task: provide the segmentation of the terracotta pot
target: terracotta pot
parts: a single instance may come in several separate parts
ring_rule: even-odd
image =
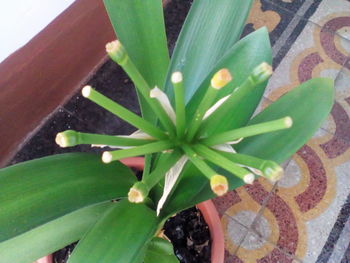
[[[201,212],[205,220],[208,225],[211,237],[211,263],[224,263],[224,234],[222,228],[220,219],[217,211],[212,201],[208,200],[197,205],[197,207]],[[120,161],[129,167],[134,169],[141,170],[144,168],[144,157],[133,157],[131,158],[127,158]],[[49,255],[36,261],[35,263],[53,263],[52,256],[53,255]]]

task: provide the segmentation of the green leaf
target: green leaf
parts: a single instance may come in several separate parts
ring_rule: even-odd
[[[263,62],[272,63],[272,57],[271,46],[267,29],[264,27],[250,34],[235,44],[220,61],[216,64],[214,68],[201,85],[187,107],[188,119],[194,114],[198,104],[199,104],[203,97],[210,82],[212,75],[220,69],[227,68],[231,73],[233,77],[233,81],[220,91],[218,98],[222,98],[230,93],[236,88],[243,83],[256,67]],[[267,82],[264,82],[257,86],[253,92],[246,96],[241,100],[245,102],[235,106],[230,109],[230,114],[226,114],[217,119],[207,130],[207,134],[211,134],[228,130],[243,126],[248,122],[262,98]]]
[[[156,237],[151,240],[148,245],[145,256],[144,263],[178,263],[179,261],[175,255],[174,256],[174,252],[173,247],[171,243],[163,239]]]
[[[169,62],[169,57],[163,15],[162,0],[104,0],[104,3],[115,31],[119,39],[124,46],[132,61],[151,87],[157,86],[162,87],[164,82]],[[149,120],[154,120],[154,114],[145,104],[144,99],[139,96],[142,112],[144,117]]]
[[[184,78],[184,83],[186,91],[186,101],[189,101],[202,82],[212,70],[213,66],[219,61],[227,51],[239,38],[241,34],[253,0],[238,1],[226,0],[210,0],[205,1],[201,0],[196,0],[193,4],[180,34],[172,57],[165,88],[166,93],[173,95],[172,86],[170,80],[171,74],[176,71],[182,71]]]
[[[308,141],[319,128],[330,112],[334,102],[334,85],[333,80],[324,78],[316,78],[306,82],[280,98],[269,106],[249,122],[249,125],[276,119],[280,117],[289,116],[293,119],[293,124],[292,128],[284,130],[252,137],[244,139],[236,148],[240,153],[252,155],[263,159],[272,160],[281,163],[289,158],[301,147]]]
[[[252,155],[263,159],[276,161],[280,163],[286,160],[290,157],[311,138],[328,115],[333,105],[334,97],[333,81],[329,79],[316,78],[304,83],[279,99],[250,121],[248,125],[277,119],[286,116],[291,116],[293,120],[293,126],[289,129],[247,138],[243,140],[240,144],[234,147],[239,153]],[[189,165],[185,170],[177,187],[169,198],[170,202],[167,204],[162,212],[162,217],[167,217],[178,211],[214,197],[209,185],[208,180],[202,175],[194,167]],[[218,172],[227,176],[229,183],[229,188],[232,190],[243,185],[243,181],[223,170],[217,170]],[[188,185],[196,185],[196,188],[189,188]]]
[[[96,221],[113,203],[109,202],[81,209],[49,222],[13,238],[0,243],[0,248],[1,262],[22,263],[32,262],[41,257],[45,256],[58,250],[67,245],[79,240]]]
[[[100,156],[89,154],[62,154],[35,160],[19,164],[11,167],[5,168],[0,171],[0,241],[3,241],[23,233],[76,210],[90,205],[120,197],[126,196],[130,187],[132,186],[136,179],[130,169],[117,161],[107,165],[102,162]]]
[[[69,263],[94,263],[98,262],[109,263],[133,263],[142,262],[143,258],[139,255],[144,252],[144,248],[154,235],[157,229],[159,221],[155,214],[155,212],[143,204],[131,204],[126,200],[118,202],[108,211],[104,215],[78,244],[68,262]]]

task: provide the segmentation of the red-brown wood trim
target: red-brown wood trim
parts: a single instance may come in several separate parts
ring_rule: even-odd
[[[115,36],[102,2],[102,0],[77,0],[25,46],[19,49],[0,64],[0,167],[4,166],[30,137],[38,130],[49,116],[73,94],[106,59],[104,48],[106,42],[113,40]],[[170,0],[163,0],[164,5]]]
[[[78,0],[67,9],[26,45],[17,51],[0,64],[0,166],[4,166],[13,156],[30,135],[34,133],[51,113],[77,90],[81,84],[105,57],[105,42],[113,40],[115,36],[104,8],[102,1],[90,0]]]

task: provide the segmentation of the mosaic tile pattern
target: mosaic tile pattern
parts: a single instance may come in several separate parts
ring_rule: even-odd
[[[312,262],[325,263],[350,262],[350,118],[350,58],[350,1],[342,0],[305,1],[299,0],[256,0],[246,31],[260,27],[262,23],[267,24],[272,40],[275,72],[267,88],[264,101],[260,109],[264,107],[301,83],[313,77],[329,77],[335,80],[335,89],[336,101],[329,118],[311,140],[304,146],[285,164],[285,177],[274,186],[263,179],[257,180],[253,185],[241,187],[221,198],[216,198],[214,201],[220,213],[226,241],[226,256],[225,263],[246,262]]]

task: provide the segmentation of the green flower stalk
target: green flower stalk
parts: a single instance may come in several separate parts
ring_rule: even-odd
[[[215,74],[211,80],[211,83],[203,99],[199,105],[195,114],[189,128],[187,136],[187,140],[190,141],[193,139],[200,126],[204,116],[206,112],[215,100],[218,92],[221,88],[225,87],[232,79],[232,77],[230,73],[227,69],[221,69]]]
[[[115,102],[106,97],[95,90],[90,86],[85,86],[82,90],[82,94],[84,97],[89,99],[105,109],[139,129],[156,138],[165,138],[166,136],[164,132],[147,121]]]
[[[174,89],[176,110],[176,125],[177,135],[180,139],[184,136],[185,132],[186,121],[185,102],[185,92],[183,84],[183,77],[181,72],[174,72],[171,77],[171,81],[173,85]]]
[[[173,148],[173,143],[168,141],[159,141],[135,147],[129,149],[113,151],[108,151],[104,152],[102,156],[102,160],[104,163],[108,163],[125,158],[149,154],[157,152],[161,152]]]
[[[182,148],[190,160],[203,174],[205,176],[210,180],[211,189],[216,195],[221,196],[225,194],[228,190],[229,186],[226,177],[217,174],[210,166],[206,164],[204,160],[202,160],[200,156],[191,149],[191,147],[184,145]]]
[[[154,113],[159,119],[161,123],[167,130],[172,137],[176,136],[175,135],[175,126],[160,103],[152,98],[150,95],[151,89],[136,67],[131,60],[122,44],[121,44],[119,40],[114,40],[116,41],[111,42],[106,45],[106,50],[111,59],[120,65],[128,75],[134,83],[137,89],[141,94],[151,108]]]
[[[65,147],[71,147],[82,144],[100,145],[102,146],[106,145],[116,147],[124,147],[139,146],[147,144],[153,141],[152,139],[141,139],[131,138],[127,136],[115,136],[95,134],[87,133],[83,133],[72,130],[68,130],[57,134],[55,142],[60,146],[64,148]]]
[[[209,161],[220,167],[221,167],[236,176],[241,179],[246,183],[248,184],[252,184],[254,179],[254,175],[245,169],[241,167],[235,163],[231,162],[230,160],[213,150],[203,145],[199,144],[193,146],[193,148],[198,154],[202,156]]]
[[[234,141],[238,139],[257,135],[276,131],[292,127],[293,122],[291,117],[285,117],[280,119],[268,122],[258,124],[244,127],[214,135],[211,136],[200,141],[209,146],[225,143],[229,143],[230,141]]]

